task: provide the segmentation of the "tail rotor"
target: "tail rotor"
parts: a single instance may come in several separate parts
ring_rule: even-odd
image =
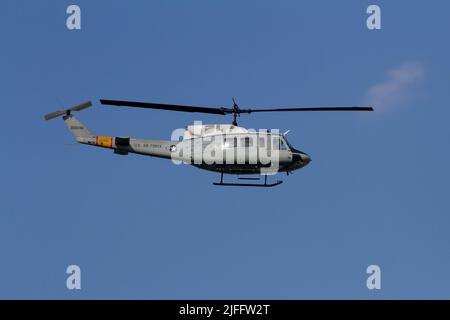
[[[84,103],[65,110],[55,111],[44,116],[45,120],[50,120],[57,117],[64,115],[70,115],[72,111],[80,111],[92,106],[92,105],[91,101],[88,101]]]

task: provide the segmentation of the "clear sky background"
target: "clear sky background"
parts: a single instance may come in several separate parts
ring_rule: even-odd
[[[11,1],[1,1],[0,12],[1,173],[0,196],[0,298],[23,298],[254,299],[333,299],[450,298],[450,180],[449,123],[450,80],[449,1],[75,1],[82,9],[82,31],[69,31],[66,27],[66,8],[72,1]],[[374,105],[375,113],[315,113],[242,115],[240,125],[248,127],[290,129],[289,142],[312,156],[312,164],[288,177],[280,176],[286,182],[275,188],[222,188],[211,185],[219,176],[186,165],[176,166],[170,161],[134,155],[118,156],[108,150],[75,144],[72,136],[60,119],[44,122],[43,114],[89,100],[94,101],[94,107],[76,115],[96,134],[169,139],[173,129],[201,120],[207,123],[229,123],[232,117],[101,107],[99,98],[136,100],[197,105],[230,106],[233,95],[243,107]],[[382,31],[369,31],[366,27],[366,7],[373,2],[382,8]],[[66,290],[66,266],[77,263],[82,270],[82,290]],[[375,263],[382,269],[382,290],[366,289],[366,268]]]

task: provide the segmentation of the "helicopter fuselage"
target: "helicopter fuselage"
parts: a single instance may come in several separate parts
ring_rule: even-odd
[[[188,125],[181,141],[154,140],[101,136],[82,138],[77,138],[78,142],[91,145],[113,149],[116,154],[124,155],[131,153],[170,159],[176,164],[187,163],[204,170],[230,174],[264,174],[280,172],[290,172],[302,168],[308,164],[311,160],[307,154],[292,147],[287,141],[283,134],[266,131],[250,131],[244,128],[228,125],[203,125],[199,127]]]

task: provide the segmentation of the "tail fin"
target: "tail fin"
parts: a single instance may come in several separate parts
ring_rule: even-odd
[[[63,119],[70,130],[77,140],[81,140],[78,138],[82,138],[82,140],[89,138],[95,138],[95,135],[83,124],[76,118],[72,115],[70,114],[63,117]]]
[[[84,103],[65,110],[57,111],[46,115],[44,119],[48,120],[64,115],[63,119],[66,124],[73,134],[78,142],[85,143],[93,143],[95,140],[95,135],[76,118],[70,112],[76,111],[80,111],[89,107],[93,104],[89,101]]]

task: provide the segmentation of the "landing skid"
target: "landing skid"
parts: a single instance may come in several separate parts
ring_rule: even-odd
[[[213,182],[213,185],[220,186],[231,186],[250,187],[273,187],[278,185],[284,182],[279,180],[273,183],[267,183],[267,175],[263,176],[265,177],[264,182],[263,184],[243,183],[227,183],[223,182],[223,173],[221,173],[221,177],[220,182]],[[239,178],[242,180],[258,180],[258,178]]]

